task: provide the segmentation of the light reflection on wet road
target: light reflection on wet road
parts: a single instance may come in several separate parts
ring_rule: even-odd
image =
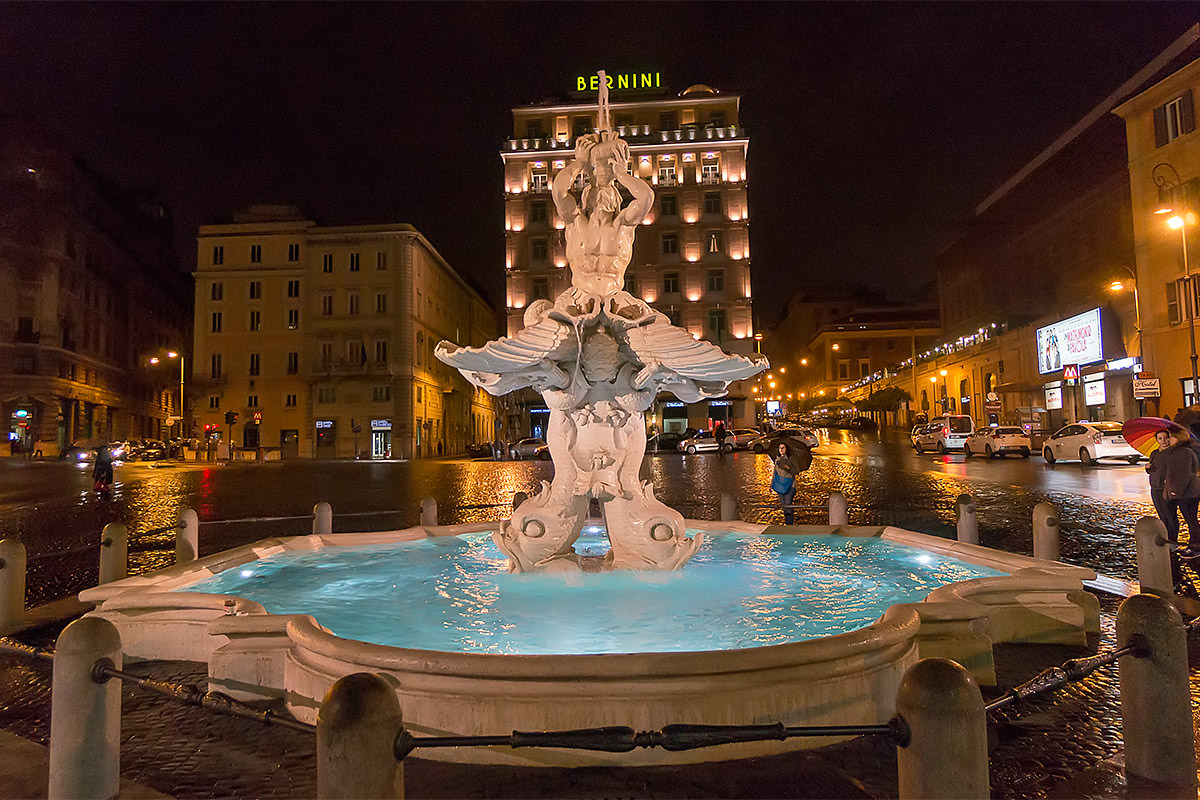
[[[114,497],[103,501],[90,491],[90,472],[65,463],[0,461],[0,537],[21,536],[32,557],[97,541],[103,524],[118,519],[129,527],[131,570],[138,572],[170,564],[174,551],[172,531],[149,533],[174,522],[181,507],[194,507],[201,518],[201,554],[207,554],[263,537],[306,533],[311,527],[306,519],[218,525],[214,521],[270,517],[308,517],[317,501],[331,502],[336,531],[401,528],[418,523],[420,499],[433,495],[444,523],[499,519],[506,515],[515,491],[534,492],[551,476],[551,463],[450,460],[403,462],[280,462],[224,466],[185,464],[118,466]],[[1124,464],[1084,467],[1077,463],[1044,464],[1041,458],[993,460],[914,453],[902,435],[883,443],[842,431],[824,431],[811,468],[801,479],[796,503],[814,507],[797,511],[798,523],[825,522],[828,493],[840,490],[847,498],[852,524],[888,524],[944,536],[954,536],[954,505],[957,495],[970,492],[976,500],[983,544],[1030,554],[1032,507],[1040,501],[1055,503],[1063,521],[1062,558],[1118,577],[1133,578],[1135,561],[1131,530],[1138,517],[1153,513],[1143,467]],[[648,456],[641,477],[652,482],[657,496],[690,518],[717,519],[723,491],[737,496],[742,519],[759,522],[783,522],[769,487],[769,457],[740,451],[723,457],[713,454]],[[31,604],[74,593],[95,580],[95,555],[32,560],[29,578]],[[391,512],[347,518],[350,512]]]

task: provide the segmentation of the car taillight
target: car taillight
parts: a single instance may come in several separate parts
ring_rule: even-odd
[[[942,433],[944,436],[948,436],[950,434],[950,430],[947,426],[942,428]]]
[[[1092,439],[1094,443],[1098,444],[1102,442],[1102,433],[1097,432],[1092,435]]]

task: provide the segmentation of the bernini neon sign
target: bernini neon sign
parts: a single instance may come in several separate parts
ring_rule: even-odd
[[[660,72],[646,73],[606,74],[606,82],[609,89],[636,89],[661,88]],[[599,87],[598,75],[594,74],[587,76],[576,76],[576,91],[597,91]]]

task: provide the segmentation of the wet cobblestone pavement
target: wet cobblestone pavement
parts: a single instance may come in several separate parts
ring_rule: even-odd
[[[757,798],[896,797],[897,791],[895,748],[879,737],[864,737],[813,751],[713,765],[625,769],[528,769],[458,765],[411,759],[405,765],[409,798],[594,798]],[[315,796],[315,736],[194,708],[126,685],[123,689],[122,774],[129,779],[177,798],[303,798]],[[1109,666],[1053,694],[999,712],[989,719],[990,765],[993,798],[1073,797],[1080,774],[1121,753],[1122,744],[1116,670]],[[0,727],[42,745],[48,744],[50,665],[0,653]],[[1085,654],[1082,647],[1002,645],[995,652],[1000,688],[1020,684],[1045,668]],[[204,685],[205,666],[190,662],[140,662],[128,666],[128,671],[161,679]],[[1113,647],[1116,598],[1102,597],[1102,651]],[[1193,639],[1189,652],[1194,697],[1200,689],[1200,643]],[[20,640],[41,647],[52,647],[57,628],[25,633]],[[1095,797],[1125,797],[1122,786],[1119,791],[1088,795]],[[1002,689],[984,688],[985,700],[997,696]]]
[[[250,465],[127,470],[118,474],[117,494],[111,501],[99,502],[76,473],[51,463],[17,467],[62,491],[53,499],[11,501],[0,512],[0,537],[19,536],[31,555],[26,603],[33,606],[75,593],[96,583],[96,552],[64,552],[95,543],[105,522],[120,520],[130,528],[130,571],[145,572],[173,563],[174,537],[167,527],[185,505],[200,512],[202,556],[269,536],[305,534],[314,501],[332,502],[335,531],[395,529],[418,523],[420,497],[435,496],[443,524],[500,518],[515,491],[533,492],[550,474],[549,464],[444,461],[407,464]],[[948,463],[918,470],[892,453],[869,451],[817,458],[799,488],[797,523],[823,523],[829,491],[846,494],[852,524],[890,524],[952,538],[955,498],[963,492],[975,496],[982,544],[1014,552],[1031,553],[1031,510],[1037,502],[1054,502],[1063,519],[1062,558],[1122,578],[1133,578],[1136,570],[1131,530],[1138,517],[1154,512],[1145,496],[1078,492],[1018,479],[980,480]],[[895,797],[895,748],[876,736],[815,750],[712,767],[546,770],[450,765],[416,759],[407,762],[409,797],[535,798],[550,797]],[[178,798],[299,798],[315,796],[314,736],[196,709],[125,686],[123,692],[122,775]],[[997,798],[1083,797],[1079,775],[1122,753],[1116,670],[1110,666],[1055,694],[1000,713],[989,723],[992,793]],[[740,452],[727,458],[670,456],[648,459],[643,478],[654,482],[656,495],[689,517],[717,519],[722,491],[735,494],[743,520],[782,522],[767,485],[768,459]],[[0,653],[0,728],[36,743],[48,743],[50,665]],[[1003,688],[1020,683],[1046,667],[1086,654],[1081,648],[1003,645],[996,650],[998,676]],[[131,665],[131,671],[180,682],[203,683],[204,666],[182,661]],[[1117,598],[1102,596],[1103,649],[1111,647]],[[1200,645],[1191,643],[1192,698],[1200,698]],[[31,644],[52,648],[57,629],[45,629],[18,637]],[[1119,776],[1088,797],[1124,797]],[[0,496],[16,471],[0,463]],[[1107,474],[1145,480],[1125,466]],[[1021,470],[1019,462],[989,468]]]

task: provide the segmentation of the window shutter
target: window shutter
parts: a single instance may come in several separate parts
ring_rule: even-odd
[[[1195,129],[1194,110],[1192,91],[1190,88],[1181,96],[1180,101],[1181,133],[1190,133]]]
[[[1154,109],[1153,115],[1155,142],[1156,147],[1164,146],[1167,142],[1166,119],[1165,106],[1160,106]]]

